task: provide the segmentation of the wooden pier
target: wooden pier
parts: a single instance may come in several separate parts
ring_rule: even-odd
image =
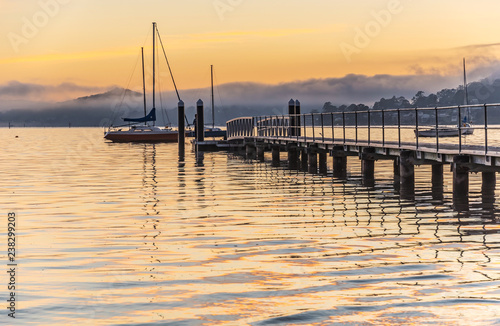
[[[301,114],[299,101],[290,100],[287,114],[279,116],[247,117],[237,118],[227,122],[227,140],[206,142],[202,141],[193,143],[197,150],[237,150],[248,158],[263,161],[265,151],[271,151],[272,166],[281,166],[282,153],[286,153],[289,168],[315,173],[326,174],[328,170],[327,156],[333,157],[332,169],[334,177],[345,178],[347,169],[347,156],[356,156],[360,159],[363,185],[373,186],[375,178],[375,162],[379,160],[393,160],[395,182],[403,198],[414,199],[415,179],[415,166],[424,165],[432,165],[432,183],[433,193],[442,194],[443,184],[443,165],[450,165],[453,172],[453,195],[456,208],[460,210],[468,209],[469,173],[482,173],[483,191],[488,198],[494,197],[496,181],[496,172],[500,170],[500,143],[500,127],[487,124],[494,112],[500,113],[500,105],[475,105],[464,107],[382,110]],[[450,128],[450,121],[461,121],[461,116],[474,112],[477,123],[472,127],[460,124],[456,125],[460,132],[466,128],[474,129],[474,136],[440,137],[423,138],[418,136],[418,130],[429,129],[441,130]]]

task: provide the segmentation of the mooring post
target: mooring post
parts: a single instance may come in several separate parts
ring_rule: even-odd
[[[362,180],[364,185],[370,186],[374,184],[374,173],[375,159],[374,157],[375,149],[371,147],[367,148],[364,148],[362,151],[361,158],[362,164],[361,168],[362,172]]]
[[[295,101],[292,99],[291,98],[288,104],[289,125],[289,136],[294,136],[296,135],[295,124],[296,117],[295,116]]]
[[[325,175],[326,175],[328,170],[327,165],[327,152],[323,151],[319,151],[318,155],[319,157],[319,173]]]
[[[273,145],[272,148],[272,166],[275,167],[279,167],[280,165],[280,149],[279,145]]]
[[[458,155],[453,158],[453,199],[456,209],[461,211],[468,210],[468,203],[469,181],[469,172],[470,168],[466,164],[470,162],[470,157],[466,155]]]
[[[399,163],[400,167],[400,193],[403,198],[410,199],[414,198],[415,183],[414,160],[414,152],[407,150],[402,150],[400,153]]]
[[[288,158],[289,165],[289,169],[293,169],[294,170],[298,169],[299,163],[299,157],[298,150],[296,144],[291,144],[287,146]]]
[[[196,139],[199,143],[204,141],[204,107],[203,102],[200,98],[197,102],[196,126]]]
[[[178,153],[179,159],[183,160],[185,156],[185,125],[184,121],[185,113],[184,103],[181,99],[178,103]]]
[[[308,172],[312,174],[316,174],[318,171],[318,159],[317,150],[314,148],[309,147],[308,150],[308,163],[309,161],[308,168]]]
[[[298,99],[295,102],[295,120],[294,124],[295,128],[296,131],[295,136],[300,137],[301,135],[301,128],[300,130],[301,122],[300,118],[301,110],[301,105]]]
[[[432,174],[431,178],[432,186],[432,198],[435,200],[442,200],[443,198],[443,189],[444,185],[443,170],[443,164],[439,163],[440,164],[433,164],[432,167]]]

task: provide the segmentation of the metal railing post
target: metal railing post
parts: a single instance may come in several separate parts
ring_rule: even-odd
[[[335,139],[334,134],[335,136],[334,125],[334,119],[333,112],[330,112],[331,117],[331,121],[332,137],[332,143],[335,143]]]
[[[459,155],[462,151],[462,130],[461,113],[461,108],[459,104],[458,109],[458,128],[459,146]]]
[[[438,110],[436,106],[435,109],[435,119],[436,137],[436,153],[440,152],[439,151],[439,127]]]
[[[401,109],[399,108],[397,109],[398,125],[398,147],[401,148]]]
[[[484,107],[484,117],[485,141],[485,156],[488,152],[488,118],[487,109],[487,105],[485,102]]]
[[[367,116],[368,122],[367,120],[368,134],[368,145],[370,145],[371,141],[371,116],[370,111],[367,111]]]
[[[355,111],[355,143],[357,146],[358,142],[358,111]]]
[[[384,148],[385,146],[385,111],[383,110],[381,110],[382,116],[382,144]]]
[[[346,140],[346,126],[345,117],[345,113],[343,110],[342,115],[343,131],[343,143],[345,146]]]
[[[323,115],[325,114],[321,113],[321,123],[322,137],[322,141],[324,144],[324,119]]]
[[[419,128],[418,119],[418,109],[416,106],[415,111],[415,119],[416,117],[415,123],[415,127],[416,133],[415,131],[416,139],[416,149],[420,148],[419,147],[419,141],[418,126]]]
[[[314,119],[314,115],[315,114],[311,113],[311,121],[312,129],[312,133],[313,143],[315,140],[315,128]]]

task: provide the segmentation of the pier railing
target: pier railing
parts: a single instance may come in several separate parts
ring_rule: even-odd
[[[338,112],[277,115],[237,118],[227,122],[227,140],[253,137],[265,139],[278,139],[295,140],[299,142],[312,142],[344,145],[377,146],[432,150],[437,152],[451,150],[461,153],[471,152],[489,154],[500,153],[500,104],[484,104],[480,105],[438,107],[428,108],[408,108],[381,110],[351,111]]]

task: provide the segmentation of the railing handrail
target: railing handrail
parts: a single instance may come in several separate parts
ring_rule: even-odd
[[[443,144],[458,145],[458,153],[462,153],[464,149],[472,150],[466,139],[462,145],[462,135],[457,142],[447,142],[442,132],[451,127],[457,130],[455,136],[466,134],[470,131],[484,132],[484,139],[479,139],[474,146],[476,151],[482,151],[485,155],[490,153],[490,149],[488,142],[488,130],[500,129],[500,126],[489,125],[492,112],[487,109],[494,107],[500,109],[500,103],[434,107],[417,107],[394,109],[376,109],[349,111],[325,112],[233,118],[227,122],[227,135],[228,139],[249,137],[280,138],[298,141],[302,140],[343,144],[354,142],[363,146],[380,143],[384,146],[391,142],[397,143],[399,147],[406,146],[411,146],[417,149],[425,147],[427,151],[432,142],[424,141],[424,135],[419,132],[434,130],[436,140],[432,145],[437,153],[444,148]],[[474,126],[462,125],[464,116],[468,117],[468,124],[472,119],[481,123]],[[413,128],[415,133],[413,140],[408,140],[411,136],[407,133],[402,137],[401,130],[409,130]],[[325,137],[325,126],[331,126],[332,134]],[[371,130],[383,128],[382,139],[378,133]],[[441,110],[453,110],[446,115],[439,114]],[[362,133],[358,138],[358,131],[367,129],[367,136]],[[495,148],[494,152],[500,156],[500,148]],[[397,129],[397,135],[386,131]],[[431,114],[425,115],[419,113],[427,111]],[[397,113],[397,117],[391,117],[391,113]],[[344,131],[336,134],[335,129]],[[355,135],[350,135],[355,127]]]

